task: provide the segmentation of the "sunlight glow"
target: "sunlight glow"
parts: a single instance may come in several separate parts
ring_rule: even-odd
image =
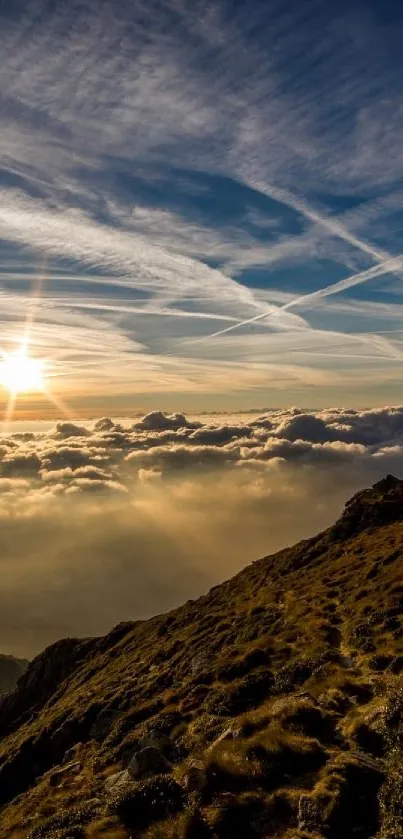
[[[3,355],[3,359],[0,362],[0,384],[9,391],[11,395],[32,391],[43,391],[45,386],[44,372],[45,364],[44,360],[32,358],[28,355],[25,345],[19,350],[13,353]]]

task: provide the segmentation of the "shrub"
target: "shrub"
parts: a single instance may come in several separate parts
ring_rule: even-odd
[[[322,779],[309,795],[302,794],[299,805],[299,824],[301,828],[323,835],[331,839],[368,839],[376,834],[379,826],[379,813],[377,795],[383,779],[383,774],[375,762],[350,755],[345,758],[338,758],[330,764]]]
[[[143,829],[153,822],[161,820],[178,812],[185,806],[185,792],[173,778],[162,775],[131,786],[123,791],[118,791],[110,804],[110,809],[119,817],[123,824],[129,828]]]
[[[316,738],[324,742],[334,742],[336,738],[335,733],[335,726],[332,717],[323,709],[308,702],[294,703],[291,700],[289,708],[286,705],[284,713],[281,716],[281,720],[284,727],[292,731],[302,733],[309,737]]]
[[[28,834],[27,839],[81,839],[84,835],[84,827],[89,823],[96,813],[96,807],[91,804],[83,804],[82,806],[63,809],[60,812],[45,819],[42,824],[32,829]]]
[[[387,767],[388,771],[387,778],[380,792],[379,798],[382,817],[382,828],[379,839],[403,839],[403,794],[402,775],[403,753],[403,734],[402,730],[403,708],[403,679],[400,679],[399,683],[390,696],[385,715],[385,733],[387,744]]]
[[[239,658],[234,661],[221,664],[217,672],[218,679],[225,681],[230,681],[245,675],[258,668],[261,667],[267,666],[270,660],[268,653],[264,650],[258,647],[248,652],[243,658]]]
[[[234,799],[218,806],[212,814],[211,825],[214,837],[218,839],[234,839],[234,837],[242,837],[242,839],[254,839],[257,835],[250,823],[248,807]]]

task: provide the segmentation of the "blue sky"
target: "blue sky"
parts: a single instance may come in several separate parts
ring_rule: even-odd
[[[118,3],[57,0],[6,2],[0,2],[2,73],[0,122],[0,351],[11,352],[28,328],[31,354],[46,359],[51,390],[72,410],[83,413],[121,413],[157,407],[188,410],[336,404],[364,405],[400,402],[403,353],[403,142],[403,8],[396,2],[306,0],[302,2],[204,2],[180,0],[122,0]],[[23,409],[46,412],[39,397],[30,397]]]

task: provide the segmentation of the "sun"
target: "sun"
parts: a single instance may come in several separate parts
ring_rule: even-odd
[[[24,347],[13,353],[3,355],[3,359],[0,362],[0,385],[9,390],[10,394],[15,394],[33,391],[43,391],[45,387],[44,369],[45,365],[44,361],[40,359],[36,359],[29,356],[25,347]]]

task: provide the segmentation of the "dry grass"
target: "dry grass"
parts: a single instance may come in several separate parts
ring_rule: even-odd
[[[384,762],[402,746],[386,711],[402,680],[403,660],[403,521],[379,522],[376,527],[359,528],[345,534],[339,527],[249,566],[232,580],[177,610],[149,621],[119,626],[103,639],[69,644],[69,652],[57,645],[45,657],[46,679],[39,664],[34,678],[0,706],[0,832],[4,839],[129,839],[131,830],[136,839],[224,839],[275,836],[293,839],[316,835],[333,839],[351,792],[358,790],[362,777],[370,778],[373,819],[367,828],[345,818],[343,839],[371,839],[375,833],[384,839],[398,839],[399,770],[395,756],[388,767]],[[121,769],[150,729],[165,737],[166,757],[173,763],[173,778],[181,784],[190,760],[199,759],[207,776],[203,793],[186,795],[174,804],[165,798],[159,810],[150,805],[147,819],[130,816],[132,827],[110,810],[104,791],[105,777]],[[62,764],[66,750],[79,743],[75,758],[80,766],[53,786],[52,771]],[[214,741],[231,726],[235,736],[214,746]],[[378,787],[385,773],[386,778],[378,814]]]

